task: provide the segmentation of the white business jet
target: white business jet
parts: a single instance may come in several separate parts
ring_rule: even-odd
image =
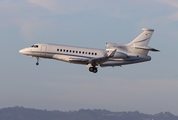
[[[128,44],[124,45],[116,43],[106,43],[106,45],[105,49],[98,49],[82,47],[70,46],[58,44],[35,44],[28,48],[25,48],[19,51],[21,53],[28,56],[35,57],[36,57],[37,60],[36,65],[39,65],[39,58],[46,58],[58,60],[76,64],[82,64],[87,66],[88,67],[90,72],[97,73],[98,69],[97,70],[97,66],[106,67],[106,66],[110,66],[114,67],[115,66],[119,66],[128,64],[132,64],[141,62],[150,61],[151,57],[147,55],[149,51],[160,51],[158,50],[147,46],[154,31],[153,29],[142,28],[143,32],[131,42]]]

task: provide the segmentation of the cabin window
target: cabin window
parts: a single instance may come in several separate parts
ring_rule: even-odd
[[[84,54],[84,51],[81,53]]]
[[[59,51],[59,49],[56,50]]]
[[[62,52],[62,49],[60,49],[60,52]]]
[[[94,54],[92,51],[92,56]]]
[[[68,51],[71,52],[71,51],[72,50]]]
[[[65,49],[63,49],[63,52],[65,52]]]
[[[74,53],[75,53],[74,49],[73,52]]]
[[[79,51],[79,54],[81,54],[81,51]]]
[[[94,54],[97,55],[97,53]]]
[[[78,51],[75,52],[78,53]]]
[[[90,51],[88,54],[90,55]]]
[[[68,52],[68,50],[65,51]]]
[[[84,53],[87,54],[87,52]]]

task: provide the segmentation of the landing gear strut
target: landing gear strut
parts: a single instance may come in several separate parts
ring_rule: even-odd
[[[96,72],[98,71],[96,67],[89,67],[89,71],[94,73],[98,73]]]
[[[36,65],[39,65],[39,57],[37,57],[37,60]]]

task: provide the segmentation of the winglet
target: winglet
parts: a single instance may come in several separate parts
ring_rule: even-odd
[[[110,53],[107,57],[110,58],[112,58],[114,55],[117,49],[116,49]]]

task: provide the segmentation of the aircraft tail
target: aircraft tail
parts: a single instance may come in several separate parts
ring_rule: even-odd
[[[160,51],[154,48],[149,47],[148,44],[151,38],[154,31],[154,29],[143,28],[143,30],[142,28],[143,32],[131,42],[128,44],[130,47],[135,48],[132,52],[136,54],[147,55],[149,51],[153,51],[157,52]]]
[[[148,44],[151,38],[154,31],[154,29],[143,28],[143,30],[142,28],[143,32],[141,34],[128,44],[126,46],[114,43],[115,44],[111,43],[107,43],[106,45],[106,49],[108,50],[112,50],[113,51],[114,49],[118,49],[117,50],[126,54],[130,54],[140,56],[140,55],[145,56],[147,55],[149,51],[153,51],[157,52],[160,51],[156,49],[148,46]]]
[[[147,46],[149,42],[154,31],[154,29],[152,29],[142,28],[143,32],[131,42],[127,45],[136,46]]]

